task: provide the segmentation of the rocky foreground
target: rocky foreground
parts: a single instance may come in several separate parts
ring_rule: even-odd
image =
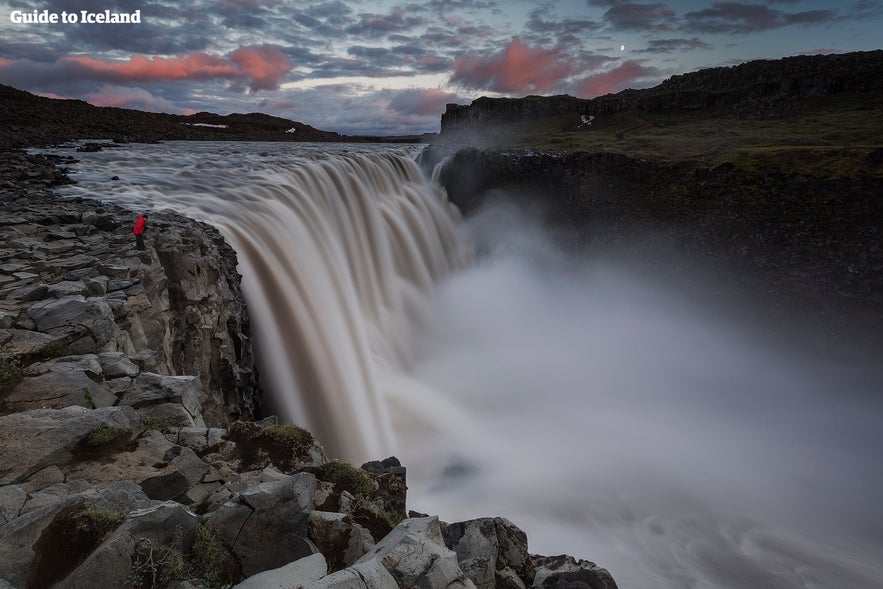
[[[327,459],[321,444],[306,430],[260,417],[260,395],[233,252],[213,228],[169,214],[151,215],[146,251],[136,252],[131,234],[132,213],[110,205],[54,198],[50,187],[67,181],[53,161],[16,152],[4,152],[0,184],[0,454],[0,588],[88,587],[397,588],[615,588],[610,573],[585,560],[529,555],[526,534],[504,518],[487,518],[446,525],[436,517],[406,511],[406,470],[394,457],[356,467]]]

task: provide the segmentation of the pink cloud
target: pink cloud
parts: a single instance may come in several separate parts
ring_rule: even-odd
[[[559,61],[560,49],[531,48],[515,37],[501,53],[485,56],[479,56],[471,52],[457,58],[454,64],[454,73],[449,81],[465,87],[507,93],[543,92],[573,74],[572,65],[569,61]]]
[[[635,81],[655,75],[658,71],[652,67],[644,67],[639,61],[629,60],[608,71],[587,77],[576,85],[575,92],[577,97],[589,98],[617,92],[627,88]]]
[[[249,87],[252,91],[276,89],[293,67],[285,55],[276,48],[269,46],[241,47],[225,57],[211,55],[204,53],[193,53],[169,58],[133,55],[126,61],[103,60],[89,56],[66,56],[51,64],[36,64],[27,60],[0,60],[0,73],[9,73],[11,78],[20,78],[36,83],[51,83],[73,79],[118,82],[142,82],[188,80],[207,80],[220,79],[231,80],[231,86],[235,88]]]
[[[279,83],[292,69],[292,65],[288,59],[282,52],[275,48],[267,46],[260,47],[241,47],[230,54],[229,59],[238,65],[250,80],[249,85],[253,91],[262,90],[273,90],[279,88]]]
[[[405,115],[440,115],[445,109],[445,105],[453,101],[457,98],[456,94],[444,92],[436,89],[409,89],[397,93],[388,104],[387,109]]]

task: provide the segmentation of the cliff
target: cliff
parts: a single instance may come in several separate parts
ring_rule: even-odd
[[[580,114],[596,116],[636,110],[651,113],[713,109],[719,111],[781,113],[798,101],[825,97],[840,93],[869,93],[883,90],[883,50],[833,55],[798,56],[775,60],[757,60],[730,67],[711,68],[672,77],[651,89],[629,90],[592,99],[580,99],[565,95],[548,97],[530,96],[523,98],[479,98],[470,105],[448,104],[441,120],[441,139],[455,139],[456,132],[532,118],[546,118],[558,115],[572,115],[576,126]]]
[[[567,583],[609,589],[617,588],[609,573],[588,560],[530,555],[525,533],[504,518],[484,518],[448,524],[437,517],[406,511],[406,469],[393,457],[356,466],[327,459],[323,447],[309,432],[294,425],[279,425],[274,417],[253,421],[260,408],[260,391],[254,370],[249,325],[236,271],[236,255],[213,228],[172,214],[155,214],[149,218],[146,251],[136,251],[131,233],[132,213],[106,203],[56,199],[48,188],[69,181],[51,159],[6,151],[0,163],[0,434],[0,587],[30,588],[61,587],[220,588],[258,589],[287,586],[327,589],[560,587]]]

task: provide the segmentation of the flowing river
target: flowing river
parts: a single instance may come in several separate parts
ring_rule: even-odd
[[[501,514],[526,531],[534,554],[571,553],[608,567],[621,588],[870,589],[883,586],[883,401],[880,367],[831,357],[795,346],[772,345],[738,310],[699,303],[688,285],[672,285],[649,278],[640,266],[614,257],[563,252],[536,222],[510,206],[488,206],[466,221],[414,164],[418,146],[168,142],[79,153],[72,174],[79,184],[59,189],[62,195],[108,200],[138,211],[172,210],[217,226],[237,251],[249,313],[255,325],[261,378],[274,411],[284,420],[311,428],[331,455],[357,463],[396,454],[409,469],[409,509],[439,514],[446,522]]]

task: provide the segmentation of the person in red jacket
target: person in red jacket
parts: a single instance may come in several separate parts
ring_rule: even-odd
[[[136,241],[136,246],[138,250],[143,250],[145,249],[143,236],[146,229],[146,222],[148,218],[147,214],[141,214],[137,219],[134,226],[133,231]]]

